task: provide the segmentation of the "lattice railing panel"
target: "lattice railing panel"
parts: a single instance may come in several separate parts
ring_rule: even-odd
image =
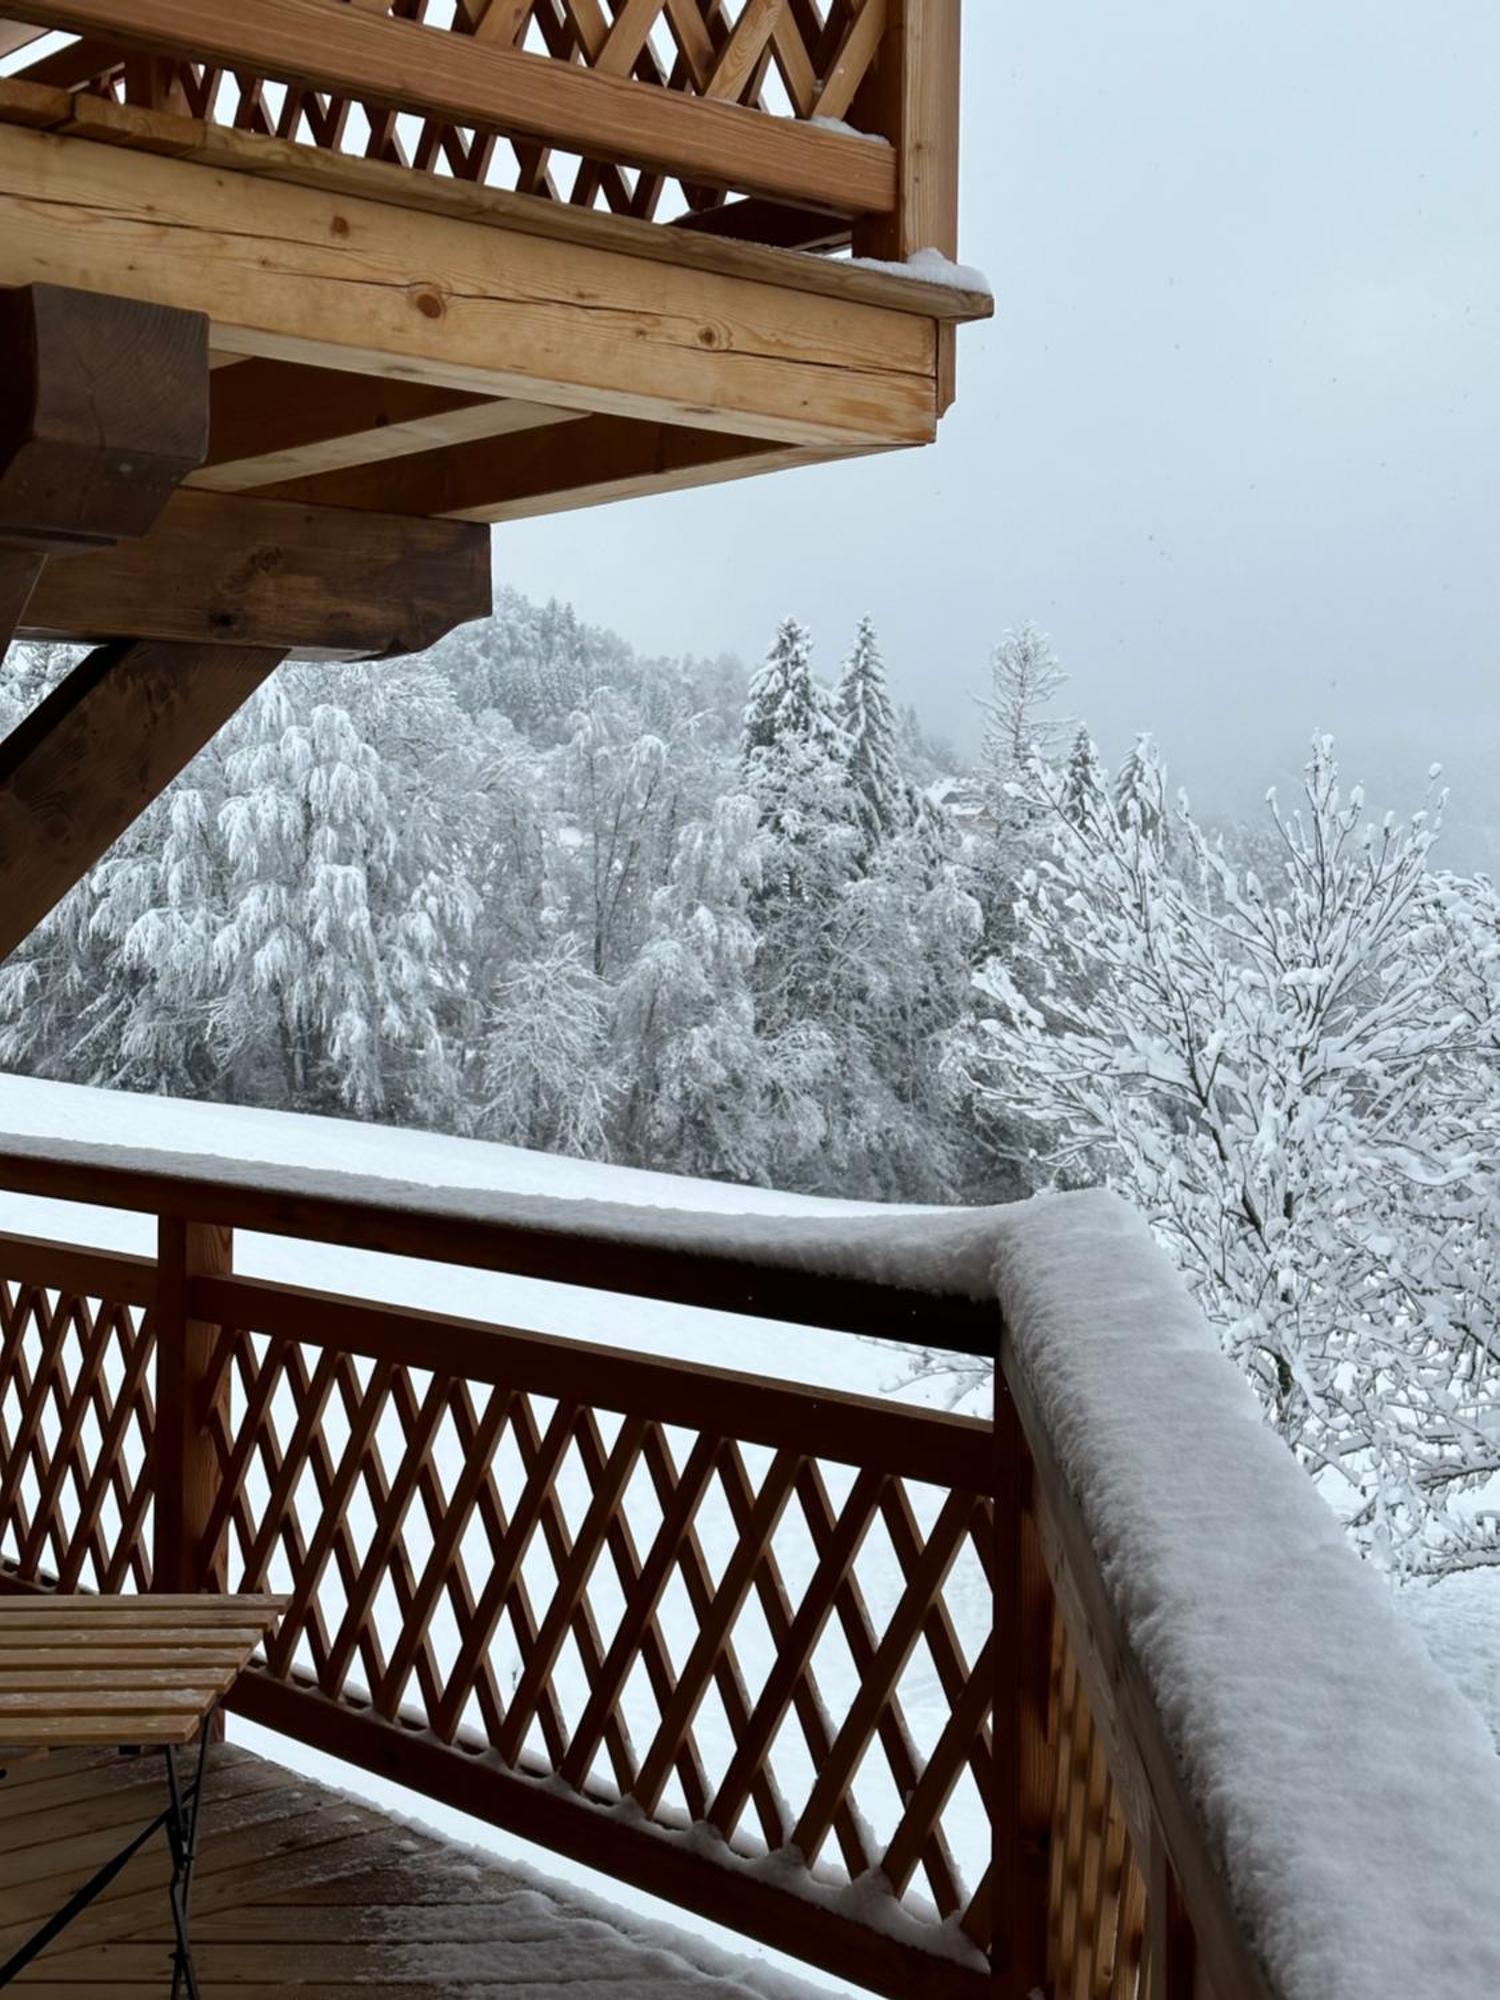
[[[382,13],[498,49],[508,48],[669,93],[742,106],[795,120],[846,121],[876,59],[886,27],[887,0],[372,0],[352,0],[365,13]],[[582,158],[538,141],[408,113],[350,96],[286,85],[274,78],[176,58],[129,58],[100,41],[72,39],[43,56],[7,64],[10,72],[321,149],[648,219],[713,209],[725,201],[723,188],[691,185],[614,160]]]
[[[1102,1737],[1089,1706],[1077,1661],[1058,1620],[1055,1635],[1055,1726],[1057,1754],[1049,1903],[1049,1962],[1054,2000],[1137,2000],[1148,1991],[1146,1962],[1147,1888],[1124,1817]]]
[[[219,1344],[214,1424],[222,1488],[209,1528],[230,1588],[289,1591],[292,1603],[269,1653],[268,1672],[408,1725],[601,1804],[631,1800],[638,1814],[669,1834],[701,1822],[746,1858],[794,1848],[831,1885],[881,1869],[915,1911],[959,1919],[986,1946],[991,1767],[988,1719],[996,1676],[990,1572],[994,1504],[980,1490],[946,1487],[860,1465],[861,1410],[841,1406],[824,1452],[735,1436],[724,1391],[705,1376],[702,1423],[669,1422],[583,1400],[589,1360],[580,1356],[576,1401],[517,1382],[480,1381],[276,1335],[226,1333]]]
[[[0,1561],[15,1573],[72,1588],[118,1591],[149,1587],[152,1523],[150,1464],[153,1430],[151,1367],[154,1339],[148,1316],[141,1307],[0,1278]]]

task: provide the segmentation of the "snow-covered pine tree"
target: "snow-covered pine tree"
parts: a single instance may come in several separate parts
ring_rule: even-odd
[[[868,853],[885,840],[910,827],[915,810],[915,796],[904,775],[898,753],[896,721],[887,690],[885,668],[873,622],[867,616],[860,621],[853,648],[842,666],[833,702],[842,733],[846,777]]]
[[[1105,776],[1098,752],[1086,725],[1080,724],[1074,736],[1064,772],[1061,810],[1069,822],[1076,825],[1087,819],[1095,809],[1098,795],[1105,782]]]
[[[1141,733],[1135,740],[1115,776],[1113,794],[1116,812],[1123,823],[1137,828],[1144,837],[1159,844],[1169,833],[1165,775],[1155,741],[1149,733]]]
[[[839,893],[858,868],[860,841],[857,808],[846,777],[841,735],[829,694],[812,673],[810,635],[793,619],[787,619],[749,689],[741,745],[741,779],[764,838],[761,887],[753,905],[758,938],[757,993],[762,1031],[774,1034],[792,1025],[828,1017],[831,985],[841,971],[829,956],[828,920]]]

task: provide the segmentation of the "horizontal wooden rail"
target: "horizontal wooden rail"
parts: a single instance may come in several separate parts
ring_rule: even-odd
[[[592,1399],[613,1411],[685,1426],[716,1420],[742,1440],[877,1469],[884,1474],[991,1493],[995,1483],[993,1430],[985,1421],[829,1390],[786,1385],[747,1373],[640,1355],[615,1347],[538,1334],[404,1308],[366,1304],[308,1289],[243,1278],[199,1277],[188,1284],[191,1316],[218,1326],[246,1327],[313,1348],[329,1349],[552,1397],[569,1396],[585,1381]]]
[[[15,1284],[98,1298],[147,1309],[155,1305],[157,1268],[154,1259],[121,1253],[111,1253],[0,1231],[0,1275]]]
[[[741,1256],[636,1240],[610,1240],[584,1227],[524,1225],[484,1216],[484,1192],[475,1190],[468,1215],[459,1211],[457,1191],[432,1193],[410,1189],[358,1198],[316,1192],[317,1174],[289,1174],[278,1188],[276,1169],[267,1167],[262,1185],[201,1174],[112,1164],[0,1146],[0,1188],[65,1201],[224,1225],[233,1228],[511,1274],[596,1290],[916,1344],[938,1351],[994,1357],[999,1324],[992,1305],[872,1282],[750,1262]],[[631,1211],[640,1238],[650,1230],[650,1210]]]
[[[736,104],[643,85],[639,82],[323,0],[44,0],[8,0],[8,10],[18,19],[92,38],[106,47],[160,51],[264,75],[305,90],[336,93],[463,126],[475,126],[583,154],[784,201],[816,203],[851,215],[887,213],[897,206],[896,156],[887,144],[800,120],[775,118]]]

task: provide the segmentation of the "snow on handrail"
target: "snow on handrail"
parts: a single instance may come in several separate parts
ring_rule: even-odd
[[[999,1220],[995,1272],[1007,1334],[1005,1362],[1033,1442],[1051,1462],[1053,1532],[1065,1540],[1069,1515],[1085,1535],[1118,1651],[1106,1664],[1129,1722],[1133,1675],[1160,1722],[1159,1756],[1137,1739],[1138,1778],[1171,1835],[1169,1791],[1179,1785],[1228,1897],[1224,1908],[1280,2000],[1367,2000],[1370,1994],[1500,1994],[1500,1901],[1494,1893],[1494,1857],[1500,1850],[1500,1765],[1482,1719],[1400,1623],[1383,1584],[1348,1548],[1336,1519],[1272,1431],[1142,1220],[1114,1197],[1098,1192],[1029,1202]],[[1180,1854],[1171,1854],[1186,1896],[1192,1901]],[[1203,1947],[1203,1906],[1192,1909]]]

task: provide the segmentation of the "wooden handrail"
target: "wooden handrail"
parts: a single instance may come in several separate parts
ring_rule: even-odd
[[[998,1345],[998,1319],[992,1304],[748,1260],[746,1255],[650,1241],[652,1210],[617,1210],[622,1234],[616,1241],[565,1220],[566,1204],[537,1200],[534,1209],[555,1211],[558,1219],[528,1225],[506,1217],[507,1203],[483,1190],[431,1190],[307,1170],[251,1169],[257,1179],[110,1162],[110,1148],[22,1146],[14,1142],[0,1149],[0,1188],[56,1199],[535,1278],[555,1283],[915,1344],[938,1351],[993,1358]],[[359,1194],[330,1191],[358,1186]]]

